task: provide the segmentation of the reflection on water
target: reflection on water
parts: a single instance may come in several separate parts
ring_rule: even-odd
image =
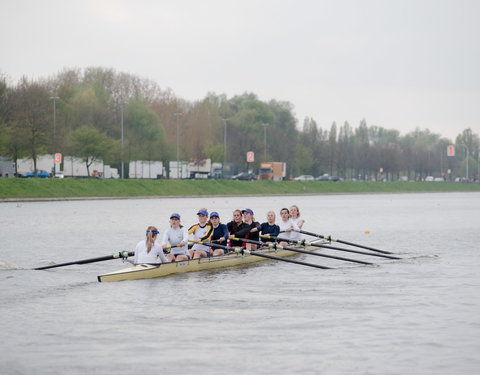
[[[480,345],[480,314],[478,259],[480,193],[450,193],[443,194],[339,195],[259,198],[234,197],[100,201],[9,203],[0,204],[0,223],[2,242],[0,253],[0,330],[2,334],[0,368],[1,374],[119,373],[143,372],[222,374],[272,373],[315,374],[320,373],[425,374],[478,373],[480,362],[477,355]],[[119,260],[40,271],[28,270],[36,266],[106,255],[121,250],[132,250],[149,224],[156,225],[162,232],[167,228],[170,212],[179,212],[186,227],[196,222],[196,209],[203,207],[219,212],[223,222],[229,221],[234,208],[253,208],[257,221],[263,221],[269,209],[279,210],[297,203],[306,222],[305,230],[399,253],[406,259],[398,261],[375,258],[373,267],[302,255],[296,259],[319,264],[334,265],[337,269],[321,270],[278,262],[266,262],[258,266],[187,274],[158,279],[116,283],[97,283],[96,275],[123,267]]]

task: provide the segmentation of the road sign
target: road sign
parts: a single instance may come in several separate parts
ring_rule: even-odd
[[[55,153],[55,164],[61,164],[62,160],[62,154],[60,153]]]
[[[451,157],[455,156],[455,152],[454,145],[451,145],[447,146],[447,156],[451,156]]]
[[[254,152],[252,151],[248,152],[247,153],[247,162],[249,163],[254,162]]]

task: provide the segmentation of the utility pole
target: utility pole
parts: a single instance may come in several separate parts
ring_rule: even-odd
[[[177,112],[173,115],[176,116],[176,149],[177,169],[177,179],[179,179],[180,178],[181,170],[179,163],[179,122],[178,118],[182,115],[182,112]]]
[[[264,162],[267,162],[267,147],[266,132],[267,126],[270,124],[264,123],[263,122],[264,134]]]
[[[56,153],[56,100],[61,99],[57,96],[54,96],[49,98],[51,99],[49,100],[53,100],[53,177],[55,177],[56,171],[55,155]]]
[[[225,178],[225,166],[227,158],[227,119],[223,118],[224,126],[224,155],[222,167],[222,177]]]
[[[469,151],[468,147],[464,144],[459,144],[459,146],[465,147],[466,151],[466,157],[465,162],[466,160],[466,179],[468,182],[469,174],[469,168],[468,164],[469,158]]]
[[[121,114],[120,112],[121,119],[120,117],[121,123],[121,179],[124,179],[124,117],[123,102],[121,102]]]

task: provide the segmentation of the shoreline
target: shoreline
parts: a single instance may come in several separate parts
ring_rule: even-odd
[[[0,202],[7,202],[97,200],[144,199],[212,197],[253,196],[300,196],[304,195],[317,196],[332,194],[379,194],[402,193],[431,192],[480,192],[480,184],[468,184],[447,182],[443,183],[435,182],[382,182],[350,181],[334,182],[312,181],[244,181],[222,180],[132,180],[62,179],[0,179]]]
[[[234,197],[251,197],[296,196],[311,196],[334,195],[377,195],[404,194],[453,193],[477,193],[480,191],[391,191],[389,192],[340,192],[306,193],[293,193],[253,194],[217,194],[195,195],[174,195],[152,196],[95,196],[73,197],[32,197],[10,198],[0,198],[0,203],[33,202],[66,201],[79,201],[90,200],[94,201],[99,200],[123,200],[146,199],[173,199],[196,198]]]

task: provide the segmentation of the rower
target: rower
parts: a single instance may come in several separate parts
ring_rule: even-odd
[[[280,214],[281,220],[276,224],[279,226],[280,230],[280,234],[278,236],[278,240],[284,240],[280,242],[280,246],[284,246],[288,245],[288,240],[290,240],[291,236],[291,234],[294,230],[294,226],[295,226],[293,222],[290,218],[290,212],[288,208],[283,208],[280,210]]]
[[[193,240],[194,244],[190,252],[190,257],[193,259],[208,257],[211,255],[211,251],[210,247],[202,244],[202,242],[210,242],[209,240],[212,234],[213,230],[212,224],[208,222],[208,212],[206,208],[201,208],[197,213],[198,218],[199,222],[191,226],[188,231],[188,234],[193,234],[194,238]]]
[[[261,228],[260,223],[256,222],[254,218],[254,214],[252,210],[247,208],[242,210],[244,226],[236,233],[235,237],[249,239],[254,241],[258,241]],[[255,250],[257,247],[257,245],[250,243],[246,243],[246,250]]]
[[[232,239],[235,237],[236,233],[240,231],[244,226],[245,225],[243,222],[242,211],[238,209],[237,209],[233,211],[233,220],[228,223],[227,224],[227,228],[229,232],[230,246],[235,247],[239,247],[243,246],[243,245],[242,241]]]
[[[221,245],[226,245],[229,237],[229,233],[226,225],[220,222],[219,214],[216,212],[212,212],[210,215],[210,221],[213,227],[213,233],[210,241],[213,243],[218,243]],[[212,246],[213,256],[228,254],[228,250],[224,248]]]
[[[305,220],[301,218],[300,217],[300,211],[297,205],[292,205],[290,208],[290,218],[294,225],[294,229],[295,230],[290,233],[290,239],[293,240],[301,240],[302,236],[300,232],[304,224]]]
[[[153,226],[149,226],[146,231],[146,238],[142,240],[136,245],[134,257],[134,264],[146,264],[165,263],[169,263],[164,254],[162,247],[158,244],[154,243],[159,233],[158,229]]]
[[[167,256],[167,258],[170,262],[175,261],[183,261],[191,259],[188,252],[188,233],[185,227],[182,226],[180,220],[180,215],[177,213],[172,213],[170,216],[170,228],[165,232],[163,237],[162,246],[164,250],[171,248],[170,252]]]
[[[278,236],[280,232],[280,228],[279,226],[275,224],[276,216],[274,212],[270,210],[267,214],[267,221],[261,224],[261,234],[264,235],[273,237],[277,237]],[[264,242],[273,242],[268,240],[264,238],[260,239]]]

